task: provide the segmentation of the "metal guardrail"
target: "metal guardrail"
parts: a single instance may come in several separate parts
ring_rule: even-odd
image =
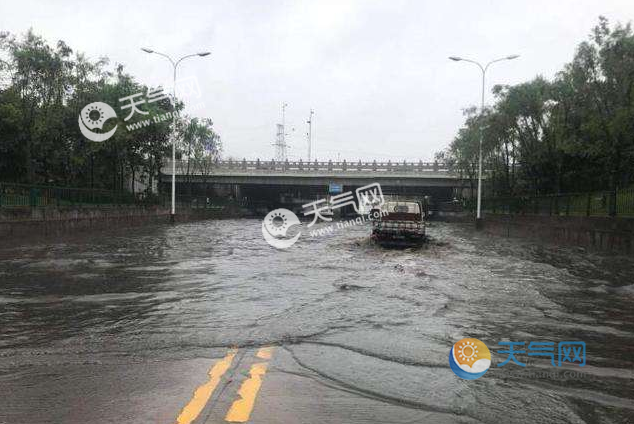
[[[451,169],[447,164],[439,162],[425,162],[421,161],[415,162],[378,162],[374,161],[370,162],[324,161],[305,162],[301,161],[272,161],[244,160],[216,160],[212,162],[200,163],[194,161],[176,160],[176,172],[182,174],[188,170],[192,173],[202,173],[212,175],[220,171],[225,171],[262,173],[274,171],[291,173],[296,172],[318,173],[331,172],[343,173],[370,172],[426,173],[436,172],[451,173]],[[167,160],[163,168],[166,173],[171,174],[171,160]]]
[[[198,209],[217,210],[221,210],[230,206],[245,207],[250,204],[245,200],[239,199],[232,199],[212,198],[204,196],[176,196],[176,206],[177,210],[184,208]],[[164,206],[171,206],[171,199],[168,195],[162,198]]]
[[[616,190],[616,198],[613,192],[605,191],[585,193],[576,193],[538,196],[529,196],[498,198],[483,198],[482,207],[483,211],[491,213],[524,214],[570,216],[615,216],[634,217],[634,188]],[[470,209],[474,209],[474,204],[470,202]],[[613,206],[613,199],[616,199]]]

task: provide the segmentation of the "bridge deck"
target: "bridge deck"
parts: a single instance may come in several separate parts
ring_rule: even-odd
[[[462,185],[464,179],[452,171],[446,164],[435,162],[404,162],[400,163],[384,162],[363,162],[349,163],[345,161],[337,162],[317,162],[305,163],[301,161],[292,162],[258,161],[234,161],[230,160],[216,161],[188,161],[176,161],[176,175],[178,181],[204,182],[230,184],[276,185],[321,185],[336,182],[347,185],[364,185],[376,182],[387,184],[407,186],[429,186],[456,187]],[[172,173],[171,160],[162,169],[162,174],[168,178]]]
[[[397,177],[397,176],[418,178],[422,176],[430,178],[459,178],[447,164],[436,162],[404,162],[400,163],[384,162],[348,162],[344,161],[338,162],[316,162],[307,163],[300,161],[289,162],[263,161],[258,160],[252,161],[214,160],[176,160],[176,175],[261,175],[278,176],[292,174],[298,176],[350,176],[357,175],[366,177],[381,174]],[[172,173],[172,166],[171,161],[167,161],[162,169],[163,173],[167,175]]]

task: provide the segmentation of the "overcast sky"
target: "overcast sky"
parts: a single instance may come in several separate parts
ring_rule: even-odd
[[[475,65],[447,60],[453,54],[484,61],[519,53],[521,58],[493,65],[488,75],[488,101],[492,84],[516,84],[540,74],[550,78],[572,58],[576,45],[587,37],[600,14],[613,21],[627,22],[634,18],[634,0],[582,1],[449,1],[233,1],[52,1],[2,0],[0,7],[0,29],[22,34],[30,27],[53,43],[60,38],[92,59],[107,55],[113,63],[122,63],[141,83],[157,84],[171,79],[171,69],[166,59],[139,51],[144,45],[176,57],[206,49],[213,53],[209,57],[188,59],[180,67],[179,76],[197,78],[200,89],[199,107],[189,109],[192,115],[212,118],[223,140],[225,156],[270,159],[274,154],[275,124],[281,121],[281,103],[288,103],[286,118],[290,160],[307,157],[306,122],[311,107],[315,112],[313,159],[338,159],[426,160],[448,145],[463,121],[462,108],[479,103],[480,75]]]

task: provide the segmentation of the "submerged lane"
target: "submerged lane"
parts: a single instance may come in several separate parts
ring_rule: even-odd
[[[245,417],[228,414],[245,385],[246,409],[251,423],[429,422],[620,422],[634,419],[634,374],[631,353],[634,349],[634,264],[631,259],[599,256],[576,249],[545,248],[520,240],[492,238],[474,233],[468,226],[436,223],[428,230],[434,240],[425,250],[384,250],[368,242],[368,227],[352,227],[321,238],[302,237],[289,251],[274,250],[262,240],[259,220],[228,220],[129,230],[113,235],[16,248],[0,248],[0,423],[85,423],[90,422],[173,423],[182,418],[195,422],[222,422]],[[584,375],[567,374],[551,365],[549,358],[517,355],[528,366],[495,366],[507,357],[496,353],[502,341],[585,341],[588,365],[564,368]],[[476,337],[488,345],[494,361],[486,375],[477,381],[459,380],[449,369],[447,358],[452,344],[463,337]],[[258,348],[277,346],[267,358],[258,357]],[[223,375],[213,371],[215,364],[226,364]],[[543,378],[529,373],[558,373]]]

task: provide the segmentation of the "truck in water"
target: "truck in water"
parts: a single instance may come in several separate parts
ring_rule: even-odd
[[[388,201],[378,208],[373,210],[371,216],[375,217],[372,222],[372,233],[371,237],[374,241],[383,246],[402,247],[411,247],[421,245],[425,240],[425,224],[424,219],[425,217],[421,203],[412,201]]]

